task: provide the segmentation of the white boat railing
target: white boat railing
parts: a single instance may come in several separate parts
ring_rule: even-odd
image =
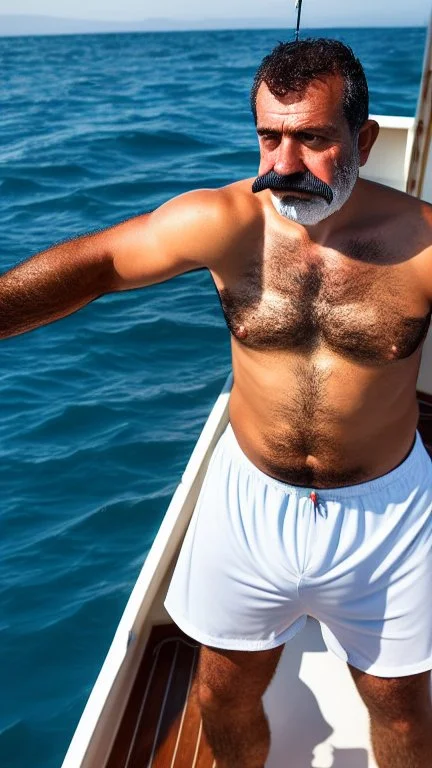
[[[360,176],[405,192],[406,188],[414,135],[414,117],[374,115],[369,117],[379,123],[380,129],[378,137],[373,147],[366,165],[360,169]]]

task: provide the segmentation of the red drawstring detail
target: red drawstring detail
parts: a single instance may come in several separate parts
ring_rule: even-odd
[[[325,505],[319,501],[318,493],[314,491],[309,492],[309,497],[312,502],[314,506],[314,512],[316,516],[316,512],[317,513],[324,518],[327,519],[327,511]]]

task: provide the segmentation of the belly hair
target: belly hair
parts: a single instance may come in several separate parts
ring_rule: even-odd
[[[331,466],[319,468],[305,464],[301,465],[296,463],[291,466],[286,465],[282,466],[277,462],[266,462],[266,474],[288,484],[310,488],[327,488],[353,485],[367,480],[367,474],[364,468],[360,467],[341,469],[337,467]]]
[[[302,420],[302,416],[299,412],[294,419],[290,419],[290,432],[285,436],[272,434],[267,436],[264,460],[266,474],[290,484],[309,487],[334,487],[353,484],[361,482],[367,478],[367,469],[360,465],[349,467],[342,467],[341,446],[326,433],[325,425],[307,424],[307,419]],[[312,457],[316,457],[314,461],[310,461]]]

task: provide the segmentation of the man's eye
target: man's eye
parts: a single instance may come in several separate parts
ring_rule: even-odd
[[[261,135],[261,140],[266,143],[277,143],[279,140],[279,136],[275,134],[265,134]]]
[[[300,134],[300,139],[306,143],[316,145],[323,144],[326,142],[326,138],[322,136],[317,135],[305,132],[304,132]]]

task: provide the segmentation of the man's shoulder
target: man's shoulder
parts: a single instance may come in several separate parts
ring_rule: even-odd
[[[419,285],[429,301],[432,301],[432,205],[403,191],[372,182],[365,182],[364,188],[369,196],[369,210],[373,212],[372,217],[381,236],[386,242],[389,249],[400,263],[405,260],[419,277]]]
[[[257,215],[259,205],[251,191],[252,179],[246,179],[218,188],[203,188],[189,191],[169,200],[159,210],[164,213],[175,213],[179,216],[199,221],[204,217],[209,221],[224,222],[228,224],[231,220],[233,224],[252,219]]]
[[[213,189],[209,188],[189,191],[169,200],[151,214],[151,230],[157,239],[158,233],[164,241],[168,241],[174,245],[181,243],[183,249],[192,254],[197,250],[200,254],[206,253],[208,266],[240,247],[241,243],[248,240],[248,235],[258,230],[262,225],[260,214],[260,205],[251,191],[252,180],[247,179],[222,187]]]
[[[227,185],[219,189],[227,194],[233,196],[237,198],[241,197],[245,199],[252,200],[256,199],[256,195],[254,195],[252,191],[252,187],[255,177],[249,177],[251,178],[242,179],[235,182]]]
[[[239,215],[241,221],[246,221],[256,216],[260,208],[259,203],[252,191],[251,187],[254,179],[245,179],[214,189],[202,189],[191,191],[182,196],[185,202],[197,204],[203,209],[228,218],[238,222]]]
[[[401,190],[368,180],[361,179],[362,189],[361,217],[366,219],[372,227],[374,222],[378,223],[380,229],[396,240],[401,236],[403,242],[413,244],[417,242],[432,245],[432,205]]]
[[[368,202],[373,202],[378,204],[379,209],[384,213],[388,211],[398,215],[402,212],[408,215],[430,218],[432,214],[432,205],[426,201],[416,197],[402,190],[377,182],[365,179],[361,179],[362,188]]]

